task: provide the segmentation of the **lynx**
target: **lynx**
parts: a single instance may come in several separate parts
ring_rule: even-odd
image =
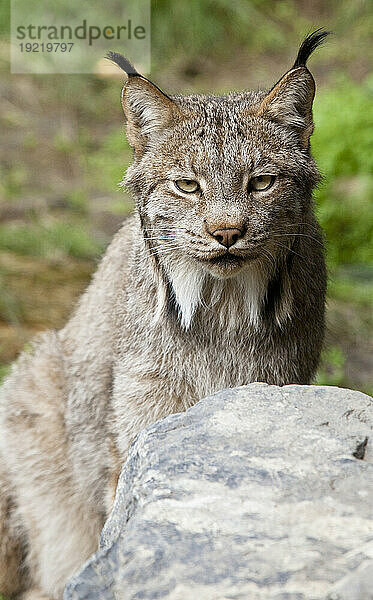
[[[186,409],[203,397],[218,390],[258,381],[281,386],[290,383],[309,384],[316,371],[323,339],[326,277],[322,234],[313,214],[312,191],[320,177],[310,150],[315,82],[305,63],[313,50],[321,44],[328,32],[319,29],[303,41],[294,64],[269,91],[231,93],[223,97],[203,95],[169,96],[140,74],[119,53],[108,56],[129,74],[122,93],[128,140],[134,150],[133,164],[128,168],[124,181],[136,200],[135,214],[126,220],[108,248],[97,271],[67,325],[60,331],[50,331],[37,337],[31,351],[22,353],[3,385],[0,400],[0,592],[8,596],[61,599],[65,583],[97,547],[99,534],[113,502],[117,479],[131,442],[142,428],[163,417]]]

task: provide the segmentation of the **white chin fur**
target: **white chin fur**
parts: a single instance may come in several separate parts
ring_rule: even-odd
[[[267,279],[254,265],[240,272],[234,277],[224,280],[213,277],[201,266],[185,260],[168,267],[168,276],[174,292],[178,308],[181,326],[187,330],[190,326],[196,311],[201,305],[211,317],[211,313],[216,313],[217,319],[227,324],[227,318],[232,326],[238,321],[246,320],[254,326],[258,324],[262,304],[266,291]],[[208,300],[203,294],[208,288]]]
[[[207,274],[203,267],[197,264],[194,264],[188,261],[181,261],[176,265],[171,266],[169,272],[169,277],[175,296],[178,307],[181,326],[186,329],[190,327],[194,313],[202,301],[202,297],[203,289]]]

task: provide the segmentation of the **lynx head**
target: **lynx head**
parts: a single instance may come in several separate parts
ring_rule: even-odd
[[[203,95],[169,96],[135,70],[125,57],[111,52],[108,57],[119,65],[129,76],[123,89],[122,102],[127,124],[127,137],[134,150],[134,161],[126,173],[125,183],[135,194],[146,246],[157,266],[170,284],[182,315],[183,324],[187,327],[201,298],[204,282],[214,280],[231,282],[249,272],[270,273],[283,258],[297,228],[311,209],[312,190],[320,177],[310,153],[310,137],[313,131],[312,106],[316,84],[305,63],[313,50],[320,45],[329,32],[317,30],[302,43],[293,67],[268,91],[232,93],[223,97]]]

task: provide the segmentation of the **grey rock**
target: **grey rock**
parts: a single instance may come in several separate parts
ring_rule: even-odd
[[[347,574],[342,580],[335,585],[329,595],[327,600],[373,600],[373,560],[370,560],[361,562],[360,566],[351,573]],[[372,551],[369,552],[372,556]]]
[[[114,508],[102,532],[100,549],[69,583],[65,591],[65,600],[138,600],[142,599],[199,600],[367,600],[373,598],[373,399],[359,392],[330,387],[296,386],[279,387],[256,383],[244,387],[222,391],[201,401],[185,413],[172,415],[156,423],[141,433],[133,444],[120,478]]]

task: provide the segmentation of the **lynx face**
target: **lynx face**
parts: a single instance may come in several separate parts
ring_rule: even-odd
[[[257,315],[269,281],[281,261],[289,252],[300,227],[306,222],[311,206],[312,190],[320,177],[310,153],[309,140],[313,130],[312,106],[315,90],[313,77],[305,65],[308,56],[323,40],[327,32],[317,31],[303,42],[293,67],[267,92],[234,93],[224,97],[198,95],[169,97],[151,82],[137,73],[123,56],[113,53],[109,56],[130,76],[123,90],[122,102],[127,122],[127,137],[135,152],[134,162],[128,170],[125,181],[136,197],[145,243],[156,264],[171,284],[181,311],[184,324],[188,325],[196,307],[203,299],[203,289],[206,282],[240,281],[247,276],[252,279],[243,286],[253,307],[250,314]]]
[[[127,178],[129,185],[141,177],[143,200],[139,207],[146,223],[147,235],[161,262],[167,263],[182,259],[218,278],[233,277],[257,260],[272,266],[276,256],[291,240],[290,233],[296,233],[297,223],[304,221],[303,215],[309,208],[311,190],[317,179],[317,172],[307,150],[301,145],[297,136],[283,127],[252,114],[256,99],[255,95],[248,94],[216,98],[200,98],[199,115],[190,98],[177,99],[178,105],[188,116],[158,136],[129,171]]]

